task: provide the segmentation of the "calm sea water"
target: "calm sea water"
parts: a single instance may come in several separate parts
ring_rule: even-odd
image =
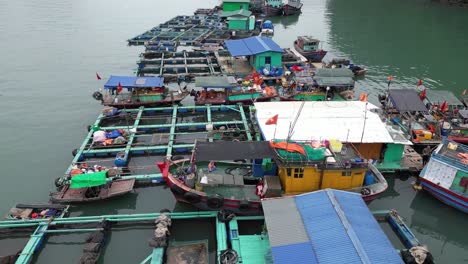
[[[49,191],[53,191],[53,179],[62,175],[72,158],[71,151],[80,145],[86,133],[86,127],[95,120],[101,107],[90,95],[104,83],[95,79],[96,70],[105,79],[111,74],[133,74],[141,47],[126,47],[126,40],[179,14],[190,14],[198,7],[210,8],[219,2],[215,0],[175,0],[171,1],[151,0],[126,1],[118,0],[105,0],[59,1],[55,0],[33,1],[2,1],[0,11],[0,98],[0,119],[2,123],[0,131],[0,167],[2,171],[0,189],[0,212],[5,212],[17,202],[47,202]],[[323,47],[336,54],[349,56],[355,63],[363,65],[369,69],[368,75],[357,82],[357,90],[367,92],[375,99],[377,94],[386,88],[387,75],[393,74],[394,78],[393,86],[414,87],[420,77],[429,89],[449,89],[458,94],[468,86],[468,80],[465,75],[468,43],[468,10],[445,6],[426,0],[310,0],[305,2],[302,16],[273,19],[276,27],[275,40],[283,47],[291,47],[296,35],[312,35],[323,40]],[[410,184],[413,179],[398,175],[389,179],[390,189],[371,205],[371,209],[397,209],[421,241],[427,245],[439,263],[468,263],[468,239],[466,235],[467,216],[444,205],[425,193],[414,193]],[[107,203],[96,204],[76,209],[75,215],[86,215],[110,213],[153,212],[163,208],[178,209],[171,193],[163,187],[139,188],[136,194]],[[149,232],[145,230],[135,233],[122,231],[114,235],[105,254],[106,263],[126,263],[140,261],[150,252],[146,244]],[[42,251],[37,263],[61,263],[76,262],[82,247],[78,242],[84,239],[78,235],[64,239],[54,237],[50,242],[67,241],[66,245],[53,243]],[[17,250],[24,240],[0,240],[0,254]]]

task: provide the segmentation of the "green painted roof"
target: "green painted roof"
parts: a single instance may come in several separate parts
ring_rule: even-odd
[[[250,0],[223,0],[223,3],[250,3]]]
[[[220,16],[223,17],[231,17],[235,16],[248,17],[252,14],[252,12],[248,10],[240,9],[241,10],[231,11],[223,11]]]

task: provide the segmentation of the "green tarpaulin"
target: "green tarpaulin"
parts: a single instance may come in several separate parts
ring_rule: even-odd
[[[105,184],[106,184],[106,171],[102,171],[100,172],[83,174],[79,174],[72,177],[71,182],[71,188],[81,188],[99,186]]]

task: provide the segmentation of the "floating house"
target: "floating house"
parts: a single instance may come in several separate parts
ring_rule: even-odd
[[[241,10],[231,11],[224,11],[221,15],[221,17],[226,18],[228,22],[228,28],[231,30],[253,30],[254,23],[250,23],[251,17],[252,12],[248,10],[244,9],[239,9]],[[255,21],[255,17],[252,17],[253,21]],[[252,28],[251,29],[250,24],[252,24]]]
[[[401,258],[366,205],[358,194],[328,189],[302,195],[262,200],[272,257],[275,264],[300,263],[403,263]]]
[[[273,67],[282,68],[282,55],[285,51],[278,46],[271,38],[257,36],[238,40],[229,40],[225,41],[225,45],[228,50],[233,57],[237,57],[248,56],[250,65],[257,70],[261,68],[272,69]]]
[[[359,101],[330,101],[326,102],[304,102],[304,107],[297,118],[298,112],[303,102],[295,102],[255,103],[257,123],[265,140],[286,139],[297,141],[321,141],[334,139],[344,143],[350,143],[358,152],[362,158],[373,161],[379,170],[408,170],[412,165],[406,163],[405,147],[412,144],[397,126],[389,125],[383,122],[376,111],[378,107],[370,103]],[[278,114],[277,125],[267,125],[265,121]],[[293,132],[289,131],[292,122],[297,124]]]
[[[448,205],[460,210],[465,213],[468,213],[468,195],[467,191],[468,185],[468,146],[452,141],[445,140],[433,153],[429,162],[420,174],[420,179],[423,189],[427,191],[435,197]]]
[[[250,0],[223,0],[223,11],[235,11],[243,9],[245,10],[249,10]]]

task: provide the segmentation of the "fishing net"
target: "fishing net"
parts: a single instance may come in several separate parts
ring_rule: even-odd
[[[101,243],[104,239],[105,236],[103,232],[94,232],[90,234],[85,241],[87,243]]]
[[[84,253],[81,257],[78,263],[81,264],[93,264],[97,263],[98,257],[99,259],[99,255],[98,253],[94,253],[88,252],[89,253]]]
[[[155,219],[155,222],[156,228],[155,228],[153,237],[149,241],[149,246],[154,247],[166,247],[167,245],[167,241],[169,234],[170,236],[169,226],[170,228],[172,222],[170,216],[166,215],[168,214],[163,213]]]
[[[86,243],[83,249],[83,252],[90,253],[88,252],[94,253],[98,253],[100,251],[101,247],[101,243]]]
[[[202,242],[194,243],[179,245],[173,245],[169,246],[166,252],[167,256],[166,264],[178,264],[180,263],[191,264],[208,263],[208,257],[207,242],[206,241]]]

